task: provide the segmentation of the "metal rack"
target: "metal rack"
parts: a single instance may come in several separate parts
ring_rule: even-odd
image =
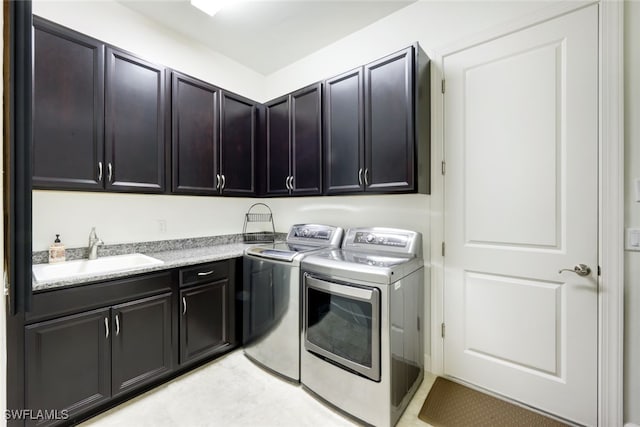
[[[265,203],[254,203],[245,214],[245,219],[243,229],[243,241],[253,243],[270,243],[275,241],[275,228],[271,209]],[[247,232],[248,224],[256,222],[270,223],[272,231],[261,231]],[[256,208],[257,212],[253,210]]]

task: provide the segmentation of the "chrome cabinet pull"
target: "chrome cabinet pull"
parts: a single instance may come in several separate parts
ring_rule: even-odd
[[[119,316],[119,314],[117,314],[115,318],[116,325],[116,329],[115,336],[118,336],[120,331]]]
[[[368,175],[369,172],[367,167],[366,169],[365,167],[364,172],[364,176],[365,186],[369,186]]]
[[[359,186],[362,186],[363,182],[362,183],[363,179],[362,178],[363,170],[361,167],[358,172],[358,178]]]
[[[290,176],[287,176],[285,180],[285,185],[287,189],[287,190],[291,190],[290,185],[289,187],[289,182]]]
[[[111,184],[112,181],[113,173],[113,167],[110,161],[107,166],[108,174],[108,180]]]
[[[290,190],[292,190],[293,192],[294,188],[294,176],[290,176],[290,186],[289,184]]]
[[[105,338],[108,339],[109,335],[109,325],[108,318],[106,317],[104,318],[105,328]]]
[[[183,306],[183,315],[185,315],[187,310],[187,305],[186,298],[184,297],[182,298]]]
[[[216,189],[218,190],[220,186],[220,175],[218,174],[216,174]]]
[[[580,276],[586,276],[590,274],[591,270],[587,265],[583,264],[578,264],[571,269],[561,269],[557,272],[560,274],[565,271],[567,271],[575,273]]]
[[[98,163],[98,181],[101,182],[103,177],[103,165],[101,161],[99,162]]]
[[[224,174],[222,174],[221,177],[222,179],[221,190],[225,190],[224,189],[226,185],[226,179]]]
[[[200,276],[207,276],[212,274],[216,271],[214,270],[209,270],[211,271],[203,272],[198,272],[197,275]]]

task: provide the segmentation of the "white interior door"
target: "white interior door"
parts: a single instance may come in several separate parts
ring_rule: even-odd
[[[444,97],[446,175],[445,180],[445,318],[444,373],[572,421],[589,425],[597,424],[597,313],[598,7],[594,5],[444,57],[443,65],[447,88]],[[558,272],[584,263],[591,271],[583,277],[571,271]]]

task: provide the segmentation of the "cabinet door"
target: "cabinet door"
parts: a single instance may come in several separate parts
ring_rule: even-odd
[[[289,97],[285,96],[266,104],[266,122],[267,127],[266,150],[266,164],[267,194],[272,195],[284,195],[289,193],[289,189],[287,184],[290,173],[290,136],[289,113]]]
[[[111,311],[112,325],[112,355],[113,359],[112,372],[112,393],[116,396],[171,371],[172,367],[171,310],[171,293],[160,295],[114,306]]]
[[[221,351],[230,346],[233,341],[230,336],[233,329],[233,315],[231,311],[232,298],[229,280],[225,279],[216,282],[197,286],[185,289],[180,292],[181,309],[180,314],[180,364],[208,356]]]
[[[293,194],[306,195],[322,194],[322,173],[321,166],[322,162],[321,101],[321,84],[315,84],[291,94],[291,161],[293,178],[290,182]]]
[[[106,64],[106,84],[105,89],[106,103],[105,158],[106,164],[106,189],[143,192],[164,192],[165,146],[164,123],[165,71],[162,67],[149,63],[129,54],[107,47]]]
[[[217,165],[218,151],[218,109],[220,92],[217,88],[186,76],[173,72],[172,84],[172,175],[173,181],[172,188],[174,193],[200,194],[217,194],[220,181]]]
[[[33,134],[33,187],[47,189],[102,189],[102,182],[104,131],[104,45],[98,41],[34,17]]]
[[[229,92],[223,92],[221,98],[220,149],[220,166],[222,178],[222,194],[229,195],[251,196],[255,194],[255,155],[256,133],[256,104],[252,101]]]
[[[325,81],[324,88],[324,163],[325,193],[330,194],[361,192],[364,188],[364,138],[363,105],[363,88],[362,67]]]
[[[364,67],[365,79],[365,113],[366,191],[382,192],[409,191],[414,189],[414,140],[414,60],[413,47],[407,49],[377,61]]]
[[[104,309],[92,311],[26,326],[25,337],[26,369],[25,373],[26,393],[26,408],[34,410],[66,410],[72,416],[109,400],[111,393],[111,359],[110,344],[112,332],[109,321],[109,311]],[[28,420],[27,425],[36,425],[35,419],[32,424]]]

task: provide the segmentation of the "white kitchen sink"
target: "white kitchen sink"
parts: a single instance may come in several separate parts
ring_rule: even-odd
[[[131,270],[165,264],[165,262],[143,254],[136,253],[132,254],[101,257],[94,260],[83,259],[53,264],[37,264],[32,267],[34,280],[37,282],[56,280],[72,279],[82,277],[104,274],[126,270]]]

